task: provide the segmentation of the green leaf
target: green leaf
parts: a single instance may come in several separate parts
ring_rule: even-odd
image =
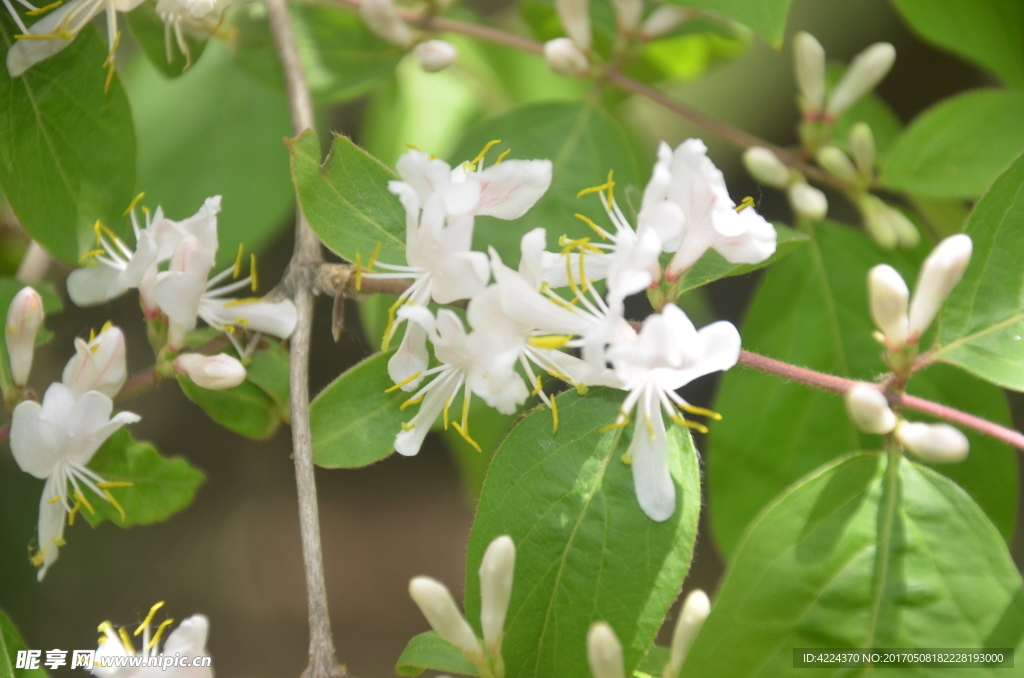
[[[550,159],[553,163],[553,182],[547,193],[522,218],[510,222],[488,217],[477,217],[474,233],[473,249],[486,251],[488,244],[496,248],[507,265],[515,267],[519,261],[521,236],[536,227],[547,227],[549,241],[552,245],[563,232],[571,237],[591,237],[595,234],[582,222],[572,217],[575,212],[583,213],[600,225],[611,227],[597,197],[590,195],[577,199],[579,190],[605,183],[609,170],[614,170],[617,194],[623,210],[627,207],[623,200],[627,186],[642,188],[639,170],[631,147],[619,124],[594,102],[579,103],[546,103],[525,105],[500,116],[483,120],[469,129],[450,158],[452,165],[474,158],[490,140],[502,140],[488,155],[490,162],[506,149],[512,149],[508,159]]]
[[[354,366],[338,377],[313,400],[310,409],[314,462],[321,466],[331,468],[356,468],[376,462],[388,456],[394,449],[394,441],[406,416],[399,408],[412,394],[398,389],[387,393],[394,385],[387,372],[387,363],[395,350],[373,355]]]
[[[171,51],[172,59],[168,62],[165,25],[156,12],[156,3],[144,2],[133,10],[124,14],[127,23],[136,42],[152,65],[168,78],[177,78],[201,57],[209,37],[198,38],[187,28],[183,27],[182,31],[185,42],[189,49],[189,57],[183,54],[172,34],[171,41]]]
[[[290,418],[289,378],[290,360],[290,355],[281,342],[265,337],[262,339],[270,345],[266,348],[258,351],[251,356],[246,364],[246,379],[257,386],[269,396],[278,407],[278,411],[286,421]]]
[[[964,231],[973,241],[972,258],[963,278],[947,299],[939,318],[939,332],[933,357],[958,365],[996,384],[1017,390],[1024,390],[1024,271],[1020,260],[1024,253],[1024,156],[1020,156],[998,179],[976,206]]]
[[[131,487],[116,487],[108,490],[124,510],[126,518],[122,520],[120,513],[112,503],[87,488],[82,488],[96,513],[91,513],[84,505],[80,511],[93,527],[107,519],[121,527],[149,524],[162,521],[190,505],[198,488],[204,479],[204,474],[181,457],[163,457],[152,445],[134,441],[127,429],[122,428],[110,437],[89,462],[88,467],[108,482],[131,482]]]
[[[472,676],[477,676],[478,672],[473,664],[466,659],[458,649],[442,639],[432,630],[413,637],[402,652],[396,665],[396,673],[400,676],[418,676],[425,670],[430,670]]]
[[[1000,535],[967,494],[945,477],[898,457],[889,474],[885,455],[857,454],[834,462],[796,484],[758,517],[741,544],[707,619],[684,663],[682,677],[792,675],[794,647],[889,648],[978,648],[1015,647],[1018,656],[1024,644],[1024,599],[1021,578]],[[894,678],[907,675],[907,669],[876,666],[868,675]],[[999,671],[952,669],[958,675],[1002,675]],[[822,670],[807,675],[862,675],[857,671]]]
[[[654,678],[661,678],[665,667],[670,659],[670,649],[653,645],[633,674],[639,678],[643,676],[650,676]]]
[[[1024,87],[1024,5],[1017,0],[893,0],[895,4],[911,27],[925,39],[992,71],[1007,83],[1016,87]]]
[[[570,392],[558,396],[559,432],[553,436],[551,412],[539,407],[519,421],[497,451],[487,475],[468,549],[465,605],[468,619],[475,625],[480,616],[480,590],[477,571],[486,548],[499,534],[511,535],[517,547],[516,574],[502,646],[507,678],[555,676],[562,678],[589,678],[585,640],[590,623],[599,619],[611,623],[623,645],[627,674],[631,674],[647,653],[671,603],[678,594],[690,564],[701,503],[698,462],[688,432],[673,426],[669,431],[668,460],[677,491],[678,508],[669,520],[656,523],[643,514],[636,500],[631,468],[622,459],[632,432],[627,428],[601,432],[602,426],[615,420],[625,393],[606,389],[592,389],[586,397]]]
[[[727,16],[751,28],[777,49],[781,49],[783,41],[787,17],[792,0],[678,0],[672,0],[673,4],[709,9]]]
[[[895,143],[885,164],[880,180],[886,188],[939,198],[975,198],[985,192],[995,179],[1024,149],[1024,126],[1021,122],[1021,112],[1024,108],[1024,92],[1006,90],[984,89],[962,94],[939,103],[918,117]]]
[[[266,439],[275,433],[281,422],[279,406],[269,394],[251,381],[246,380],[234,388],[216,391],[201,388],[185,376],[179,376],[178,382],[184,393],[191,401],[202,409],[217,423],[231,431],[246,437],[256,439]]]
[[[210,195],[223,195],[222,210],[218,216],[218,266],[224,266],[234,261],[239,243],[254,251],[269,243],[288,218],[295,198],[289,181],[288,152],[281,140],[291,133],[291,124],[284,96],[254,83],[231,64],[226,46],[215,40],[209,44],[203,59],[182,76],[169,82],[144,59],[136,59],[129,73],[128,88],[132,98],[139,139],[139,185],[151,207],[161,205],[169,218],[179,220],[193,215]]]
[[[725,418],[711,425],[708,473],[712,528],[719,546],[727,557],[732,554],[743,530],[759,511],[789,484],[843,453],[880,445],[880,438],[860,434],[846,413],[841,397],[744,368],[735,368],[724,374],[714,408]],[[771,268],[758,289],[741,330],[745,349],[835,375],[871,381],[886,370],[879,345],[872,337],[873,328],[868,307],[866,275],[875,264],[890,263],[909,281],[916,279],[917,264],[898,254],[881,252],[864,233],[829,223],[815,225],[812,241]],[[1005,480],[1017,477],[1017,455],[1005,445],[971,433],[972,453],[959,465],[946,465],[941,471],[956,475],[1008,539],[1013,535],[1016,513],[1016,485]],[[910,380],[911,390],[1002,423],[1010,423],[1006,401],[998,389],[963,376],[950,388],[948,373],[926,371]]]
[[[479,452],[471,445],[452,427],[438,431],[455,460],[458,467],[464,495],[470,505],[475,505],[480,495],[486,472],[494,453],[502,439],[508,434],[516,415],[505,415],[488,406],[480,398],[471,400],[469,419],[473,422],[473,439],[480,447],[483,452]]]
[[[11,79],[6,68],[0,70],[0,187],[23,227],[53,255],[73,264],[95,244],[94,224],[98,219],[121,234],[128,226],[122,214],[132,199],[135,186],[136,140],[129,103],[118,77],[113,77],[108,94],[103,92],[107,71],[100,67],[109,52],[94,28],[87,26],[66,49],[33,66],[22,76]],[[0,35],[3,39],[3,61],[17,30],[5,12],[0,12]]]
[[[0,318],[6,319],[9,307],[14,298],[26,285],[10,278],[0,278]],[[41,295],[43,302],[43,309],[47,316],[62,311],[62,304],[51,284],[45,283],[32,286]],[[6,345],[6,332],[0,332],[0,383],[10,384],[9,356]],[[52,332],[46,328],[44,318],[44,325],[39,329],[35,341],[36,345],[48,342],[52,336]]]
[[[397,198],[388,191],[388,181],[398,179],[397,175],[344,136],[335,134],[331,151],[324,163],[320,164],[320,144],[315,132],[306,132],[295,139],[288,141],[292,160],[292,174],[303,212],[312,228],[328,248],[349,261],[354,261],[358,253],[366,263],[380,242],[379,261],[400,264],[405,264],[405,213]]]
[[[43,669],[36,669],[32,670],[15,668],[18,652],[28,649],[11,621],[4,613],[0,610],[0,678],[46,678],[47,674]]]
[[[366,29],[359,15],[347,8],[323,5],[292,5],[290,9],[293,26],[308,84],[314,97],[325,102],[341,102],[361,96],[390,75],[406,52],[381,39]],[[234,25],[238,32],[233,41],[235,64],[261,82],[283,91],[284,87],[281,69],[267,24],[265,7],[259,3],[241,7],[234,15]]]

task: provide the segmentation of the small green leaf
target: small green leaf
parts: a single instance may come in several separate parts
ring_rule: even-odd
[[[83,505],[80,511],[93,527],[107,519],[121,527],[149,524],[162,521],[190,505],[199,486],[204,481],[204,474],[181,457],[162,457],[152,445],[134,441],[127,429],[122,428],[109,438],[89,462],[88,467],[108,482],[132,482],[130,487],[115,487],[108,490],[125,511],[126,518],[122,520],[120,513],[112,503],[88,489],[82,488],[96,513],[92,513]]]
[[[480,615],[480,587],[477,572],[486,547],[499,535],[509,534],[517,544],[516,572],[502,649],[508,678],[555,676],[562,678],[591,678],[586,656],[586,634],[591,623],[603,619],[612,625],[623,645],[627,674],[631,674],[647,653],[689,568],[701,502],[697,456],[687,431],[674,426],[668,430],[668,461],[677,492],[677,509],[669,520],[655,523],[642,512],[637,501],[631,467],[623,461],[632,429],[600,430],[617,418],[625,393],[607,389],[592,389],[586,397],[570,392],[557,396],[560,425],[557,434],[552,434],[552,415],[545,406],[534,410],[518,422],[497,451],[486,478],[468,549],[465,605],[468,621],[476,626]]]
[[[341,102],[361,96],[390,75],[406,52],[369,32],[357,13],[340,6],[314,5],[290,5],[291,17],[308,84],[314,97],[323,102]],[[256,3],[241,7],[234,15],[234,25],[238,32],[233,41],[235,63],[243,70],[260,81],[283,91],[284,87],[280,66],[266,20],[266,11],[263,5]]]
[[[670,659],[670,649],[657,646],[652,646],[640,664],[634,672],[634,675],[640,678],[644,676],[649,676],[653,678],[660,678],[663,674],[664,669]]]
[[[10,305],[17,293],[27,285],[10,278],[0,278],[0,319],[6,322],[7,313]],[[51,285],[46,283],[33,286],[42,298],[44,311],[47,316],[62,311],[62,303]],[[0,383],[6,384],[10,383],[9,357],[6,345],[6,332],[0,332]],[[44,326],[40,328],[35,341],[36,345],[46,343],[52,336],[52,332],[46,328],[44,319]]]
[[[990,70],[1010,85],[1020,88],[1024,86],[1024,5],[1017,0],[893,0],[896,6],[913,29],[927,40]]]
[[[395,350],[373,355],[343,373],[313,400],[310,409],[314,462],[321,466],[331,468],[356,468],[379,461],[393,452],[395,437],[401,430],[401,423],[408,417],[398,408],[412,396],[409,392],[398,390],[386,392],[394,386],[387,370],[387,363]]]
[[[754,30],[773,46],[780,49],[783,41],[787,17],[792,0],[678,0],[672,0],[673,4],[709,9],[725,15]]]
[[[266,439],[275,433],[281,422],[278,405],[268,393],[249,380],[243,382],[234,388],[216,391],[201,388],[185,376],[179,376],[178,382],[186,396],[209,415],[214,421],[231,431],[246,437],[256,439]]]
[[[940,198],[975,198],[985,192],[995,179],[1024,149],[1024,126],[1021,122],[1021,112],[1024,108],[1024,93],[1010,90],[985,89],[968,92],[941,102],[918,117],[897,140],[886,161],[880,181],[886,188]]]
[[[183,28],[183,36],[189,51],[189,58],[182,53],[172,33],[170,38],[172,59],[168,62],[165,25],[156,12],[156,3],[144,2],[133,10],[124,14],[126,21],[136,42],[150,62],[154,66],[166,77],[175,78],[181,75],[193,64],[199,59],[205,48],[208,38],[197,38],[188,28]]]
[[[6,68],[0,68],[0,186],[11,207],[25,229],[53,255],[71,263],[77,263],[80,256],[95,244],[94,223],[99,220],[121,234],[128,226],[122,214],[131,201],[135,187],[136,142],[129,103],[118,77],[114,76],[108,93],[103,92],[107,71],[101,67],[109,51],[94,28],[87,26],[66,49],[31,67],[24,75],[11,79]],[[17,31],[6,12],[0,11],[0,32],[3,62]]]
[[[1024,600],[1020,576],[999,533],[967,494],[947,478],[898,456],[890,469],[884,455],[861,453],[837,460],[798,482],[762,512],[745,535],[707,619],[686,658],[681,677],[794,675],[793,648],[982,648],[1015,647],[1018,656],[1024,646]],[[877,665],[868,675],[892,678],[908,675],[907,669]],[[1001,675],[1000,671],[964,668],[962,675]],[[846,675],[843,671],[823,669],[807,675]]]
[[[477,677],[478,673],[473,664],[466,659],[458,649],[442,639],[432,630],[413,637],[402,652],[396,666],[396,673],[401,676],[415,677],[421,674],[425,670],[431,670]]]
[[[266,348],[258,351],[251,356],[246,364],[246,379],[257,386],[271,397],[277,406],[280,414],[289,414],[290,401],[289,396],[289,372],[290,358],[289,351],[278,341],[265,337],[262,339],[270,345]]]
[[[380,242],[379,261],[395,264],[405,264],[405,213],[397,198],[388,191],[388,181],[398,179],[397,175],[344,136],[335,134],[331,151],[324,163],[320,164],[320,143],[315,133],[308,131],[296,138],[288,141],[292,159],[292,174],[303,212],[312,228],[328,248],[349,261],[354,261],[358,253],[366,263]]]
[[[46,672],[41,669],[28,670],[15,668],[18,652],[28,649],[11,621],[4,613],[0,610],[0,678],[46,678]]]

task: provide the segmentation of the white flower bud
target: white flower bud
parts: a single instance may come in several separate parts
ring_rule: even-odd
[[[363,21],[370,30],[391,43],[407,49],[412,43],[414,38],[411,30],[407,24],[398,17],[393,0],[362,0],[359,5],[359,14]]]
[[[896,437],[905,448],[925,461],[933,463],[958,463],[965,459],[969,451],[969,440],[959,429],[944,423],[932,424],[904,421],[896,428]]]
[[[847,412],[858,428],[867,433],[880,434],[887,434],[895,428],[897,421],[895,414],[891,410],[885,396],[878,388],[866,383],[858,383],[848,390],[845,396]]]
[[[596,622],[590,627],[587,638],[587,653],[592,675],[596,678],[625,678],[622,648],[612,628],[606,622]]]
[[[125,340],[122,331],[108,322],[98,335],[91,337],[88,342],[80,338],[75,339],[76,354],[66,365],[62,375],[62,382],[77,396],[89,391],[97,391],[111,398],[117,395],[127,378]]]
[[[451,65],[456,59],[458,53],[456,47],[450,43],[442,40],[433,39],[417,44],[413,51],[423,70],[430,73],[438,72]]]
[[[35,340],[44,318],[43,302],[39,294],[32,287],[25,287],[16,294],[8,309],[5,335],[11,370],[11,376],[15,385],[22,387],[27,383],[33,359]]]
[[[444,640],[459,649],[472,662],[476,664],[482,663],[484,659],[481,647],[473,631],[457,607],[447,587],[432,578],[420,576],[412,579],[409,586],[410,595],[419,607],[435,632]]]
[[[877,197],[869,193],[865,193],[861,198],[858,204],[864,220],[865,228],[879,246],[884,249],[889,250],[895,247],[899,239],[899,235],[889,216],[890,208]]]
[[[663,678],[676,678],[682,667],[687,654],[708,615],[711,608],[710,601],[705,593],[698,589],[693,591],[687,596],[674,630],[670,651],[670,659],[664,670]]]
[[[242,363],[233,357],[222,353],[212,356],[191,352],[182,354],[176,357],[172,364],[174,369],[180,374],[188,375],[194,383],[202,388],[210,390],[223,390],[232,388],[242,383],[246,377],[246,370]]]
[[[589,51],[592,45],[591,28],[589,12],[589,0],[555,0],[556,10],[567,35],[581,51]]]
[[[841,80],[829,97],[827,108],[828,115],[834,118],[841,114],[874,88],[887,74],[893,65],[896,54],[894,47],[888,43],[876,43],[863,51],[855,57]]]
[[[806,112],[819,113],[824,107],[826,87],[825,74],[825,52],[820,43],[811,35],[805,32],[799,32],[794,39],[794,50],[796,73],[798,83]]]
[[[871,269],[868,276],[870,311],[875,324],[884,336],[888,347],[893,350],[899,350],[905,343],[909,333],[908,308],[909,290],[901,275],[889,265],[878,265]]]
[[[799,217],[814,220],[820,220],[826,216],[828,208],[827,198],[821,191],[802,181],[792,183],[788,190],[788,196],[791,207]]]
[[[784,189],[790,184],[790,170],[772,151],[766,148],[755,146],[747,149],[743,155],[743,161],[747,170],[757,181],[779,189]]]
[[[861,178],[855,166],[848,156],[842,150],[835,146],[825,146],[819,150],[816,156],[818,163],[831,174],[849,183],[858,183]]]
[[[573,41],[568,38],[556,38],[544,44],[544,57],[551,70],[561,75],[572,77],[582,77],[589,71],[589,62]]]
[[[929,255],[924,263],[916,285],[909,313],[909,341],[917,342],[930,325],[945,299],[960,280],[970,260],[972,252],[972,241],[968,235],[958,234],[944,239]]]
[[[624,34],[630,34],[634,32],[639,25],[643,9],[643,0],[612,0],[616,13],[617,25],[620,32]]]
[[[848,138],[852,154],[857,167],[863,177],[870,180],[873,176],[876,153],[874,137],[869,125],[864,122],[858,122],[852,126]]]
[[[897,236],[897,241],[900,246],[905,249],[912,249],[920,244],[921,237],[917,228],[911,220],[905,215],[903,211],[889,205],[885,205],[886,210],[885,215],[891,225]]]
[[[505,621],[512,590],[516,551],[513,540],[506,534],[492,541],[485,553],[479,571],[481,586],[481,623],[486,649],[492,657],[500,656]]]
[[[689,20],[696,14],[696,10],[666,3],[658,6],[645,20],[641,28],[641,39],[646,40],[651,40],[667,33]]]

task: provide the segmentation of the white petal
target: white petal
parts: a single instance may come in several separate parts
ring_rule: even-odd
[[[95,306],[104,303],[125,293],[129,288],[120,283],[121,272],[102,264],[91,267],[77,269],[71,272],[67,279],[67,287],[68,295],[75,305],[81,307]]]
[[[70,45],[71,41],[59,37],[50,40],[44,39],[17,39],[7,54],[7,67],[11,77],[18,77],[33,65],[57,53]],[[70,12],[76,12],[84,6],[92,6],[85,12],[75,17],[75,25],[84,25],[99,12],[103,5],[95,0],[75,0],[52,11],[39,21],[29,27],[29,34],[40,35],[52,33],[64,20]]]
[[[21,470],[41,479],[50,477],[53,473],[59,458],[58,453],[63,434],[55,422],[50,421],[43,416],[42,407],[37,403],[25,400],[16,406],[13,413],[10,432],[10,444],[12,453]]]
[[[668,252],[674,252],[680,247],[685,230],[685,218],[681,207],[672,201],[662,201],[642,209],[638,215],[638,232],[642,233],[646,228],[654,231],[660,240],[663,251]]]
[[[458,252],[445,257],[434,270],[431,289],[431,296],[436,303],[446,304],[461,299],[470,299],[484,289],[489,277],[488,257],[482,252]]]
[[[297,310],[292,301],[286,299],[278,302],[203,298],[201,306],[204,317],[212,316],[219,325],[242,325],[250,332],[260,332],[284,339],[288,338],[294,330],[297,320]]]
[[[481,198],[480,185],[475,182],[464,182],[462,183],[453,183],[441,188],[438,192],[441,196],[444,204],[445,210],[448,215],[462,215],[471,214]]]
[[[757,264],[767,259],[775,252],[777,235],[774,227],[752,208],[746,208],[736,214],[735,220],[737,228],[732,235],[718,235],[712,246],[730,263]]]
[[[474,213],[480,215],[487,215],[507,220],[519,218],[535,204],[549,188],[552,180],[552,163],[548,160],[509,160],[487,168],[474,176],[481,184],[481,194]]]
[[[159,273],[153,288],[153,297],[160,308],[170,319],[183,326],[187,331],[195,328],[201,300],[206,287],[206,279],[198,277],[189,273],[168,271]]]
[[[37,580],[42,581],[48,569],[58,557],[59,544],[63,542],[63,534],[66,514],[64,501],[60,500],[54,501],[54,497],[59,497],[67,488],[57,486],[56,478],[49,478],[45,484],[40,502],[40,506],[38,526],[38,546],[43,559],[42,564],[37,574]],[[60,480],[64,483],[64,478],[62,474]]]
[[[413,149],[401,156],[395,165],[399,174],[415,191],[421,204],[425,204],[430,194],[450,184],[451,180],[451,170],[448,164],[438,159],[431,159],[429,154]]]
[[[502,307],[505,314],[524,325],[535,329],[560,334],[584,335],[595,326],[593,319],[558,305],[534,290],[530,285],[519,273],[503,265],[497,252],[491,248],[491,266],[497,284],[501,292]]]
[[[388,373],[395,384],[407,381],[413,374],[426,370],[429,362],[429,356],[426,346],[426,332],[420,323],[407,323],[406,331],[398,350],[388,361]],[[418,387],[421,380],[417,379],[407,384],[401,388],[406,391],[412,391]]]
[[[147,271],[152,264],[156,263],[158,250],[158,246],[152,234],[143,230],[139,235],[137,246],[124,271],[121,272],[118,282],[124,288],[137,288],[141,283]]]
[[[119,412],[111,418],[109,422],[92,431],[82,439],[74,454],[69,456],[83,465],[87,463],[106,440],[124,425],[136,423],[142,418],[133,412]]]
[[[633,461],[632,468],[635,490],[638,501],[645,514],[653,520],[661,522],[671,517],[676,510],[676,493],[669,466],[667,437],[660,404],[656,398],[647,398],[652,401],[646,415],[650,420],[650,427],[648,427],[642,402],[637,406],[632,441],[629,448],[629,454]]]
[[[435,379],[445,379],[445,382],[432,384],[425,396],[415,417],[415,427],[409,430],[403,430],[397,434],[395,442],[395,451],[405,456],[412,456],[418,453],[426,436],[434,422],[442,414],[446,400],[453,395],[458,381],[447,373],[443,373]]]

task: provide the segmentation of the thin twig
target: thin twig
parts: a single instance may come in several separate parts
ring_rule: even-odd
[[[291,338],[290,365],[290,390],[293,449],[298,496],[301,540],[307,592],[308,618],[310,630],[309,664],[303,675],[307,678],[330,678],[344,673],[337,664],[331,630],[325,581],[311,440],[308,379],[310,342],[313,316],[313,294],[309,271],[322,261],[319,241],[308,225],[300,207],[296,209],[295,249],[281,287],[290,294],[297,309],[297,324]],[[270,28],[284,75],[294,133],[298,135],[314,128],[312,101],[300,58],[286,0],[266,0]]]

